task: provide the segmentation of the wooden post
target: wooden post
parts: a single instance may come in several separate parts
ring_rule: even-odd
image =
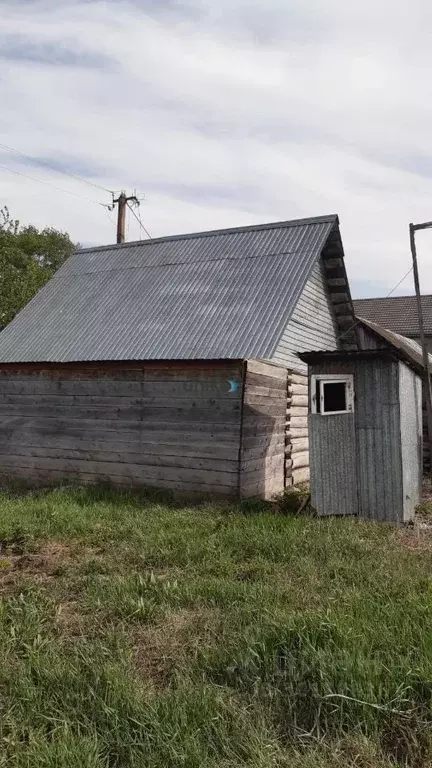
[[[136,196],[134,195],[128,197],[125,191],[122,191],[117,199],[113,199],[113,207],[116,203],[118,205],[117,228],[117,244],[124,243],[125,241],[126,208],[130,200],[138,205],[140,204]]]
[[[425,339],[421,299],[419,279],[415,238],[415,231],[419,229],[432,228],[432,222],[425,222],[427,223],[415,225],[411,222],[409,226],[410,232],[410,241],[413,266],[413,273],[417,303],[420,337],[422,350],[424,374],[425,393],[427,414],[428,434],[429,452],[432,457],[432,400],[429,356]],[[429,471],[432,471],[430,466]]]

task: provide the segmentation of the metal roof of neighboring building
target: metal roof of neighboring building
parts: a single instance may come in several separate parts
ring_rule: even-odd
[[[355,314],[378,324],[386,328],[406,336],[418,337],[420,335],[416,300],[416,296],[393,296],[395,297],[361,299],[353,300]],[[426,335],[432,335],[432,295],[423,295],[422,300],[422,306],[425,331]]]
[[[270,358],[294,309],[315,262],[319,257],[331,231],[338,226],[337,215],[316,218],[177,236],[117,245],[83,249],[71,257],[0,335],[0,362],[62,362],[128,360]]]

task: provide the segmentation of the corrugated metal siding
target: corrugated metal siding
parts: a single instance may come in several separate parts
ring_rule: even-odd
[[[357,361],[355,367],[356,406],[355,415],[357,437],[359,489],[359,509],[360,515],[378,520],[391,521],[402,519],[402,474],[400,428],[398,368],[398,363],[380,360],[372,361]]]
[[[354,417],[349,414],[337,416],[309,416],[309,443],[311,470],[311,489],[319,514],[335,514],[339,506],[339,498],[342,497],[341,510],[346,503],[346,514],[353,510],[352,495],[353,482],[357,481],[358,509],[361,516],[377,520],[394,521],[403,519],[401,428],[399,408],[399,362],[383,360],[361,360],[353,358],[349,361],[327,361],[310,367],[310,374],[354,374],[354,390],[355,394]],[[347,483],[350,490],[347,500],[345,487]],[[351,438],[355,432],[355,444]],[[350,434],[350,424],[354,430]]]
[[[54,277],[0,335],[0,362],[66,362],[81,361],[246,358],[262,357],[271,359],[281,335],[298,301],[314,261],[318,258],[328,235],[337,222],[336,216],[314,220],[170,238],[130,245],[80,251],[67,262]]]
[[[323,268],[321,262],[317,262],[305,286],[292,316],[279,342],[273,357],[273,360],[301,373],[307,373],[307,365],[301,361],[295,351],[330,350],[338,348],[336,323],[332,306],[327,292]]]
[[[405,522],[411,518],[420,499],[422,478],[422,383],[420,377],[401,361],[399,367],[400,422],[403,477],[403,515]]]
[[[354,420],[354,414],[347,414],[324,416],[317,414],[309,414],[309,442],[311,493],[311,503],[319,515],[342,515],[358,513],[357,479],[356,474],[356,450]]]

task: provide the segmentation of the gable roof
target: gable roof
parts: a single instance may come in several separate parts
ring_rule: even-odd
[[[270,358],[296,305],[308,277],[330,234],[338,230],[338,219],[335,215],[278,223],[160,238],[147,241],[84,249],[72,256],[0,335],[0,362],[62,362],[126,360]]]
[[[417,337],[420,335],[416,300],[416,296],[394,296],[396,297],[361,299],[353,300],[355,314],[377,323],[383,327],[404,335]],[[426,335],[432,335],[432,295],[423,295],[421,298],[425,331]]]

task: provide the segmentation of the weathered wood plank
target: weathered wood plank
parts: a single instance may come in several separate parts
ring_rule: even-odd
[[[75,369],[68,370],[65,366],[52,371],[40,370],[31,372],[21,371],[16,372],[6,369],[2,369],[0,363],[0,388],[5,384],[13,382],[29,384],[38,382],[47,386],[61,389],[66,388],[70,385],[92,385],[97,388],[100,384],[107,383],[110,387],[127,384],[135,384],[147,386],[156,394],[161,386],[170,384],[175,387],[183,383],[191,385],[192,391],[196,384],[200,389],[202,385],[217,386],[218,384],[225,387],[227,380],[233,378],[241,381],[243,377],[242,370],[235,367],[229,367],[219,368],[216,363],[213,368],[202,369],[196,368],[192,371],[180,369],[176,371],[166,369],[157,371],[143,370],[130,371],[123,369],[108,371],[97,369],[90,371]]]
[[[299,374],[301,373],[290,372],[289,375],[289,380],[291,384],[299,384],[307,386],[308,384],[308,379],[307,375]]]
[[[220,422],[199,422],[186,424],[160,421],[156,422],[145,421],[145,423],[132,420],[84,419],[60,419],[56,416],[32,418],[14,415],[9,417],[3,416],[0,421],[0,435],[2,430],[19,429],[41,429],[47,434],[59,435],[65,433],[77,435],[88,432],[103,434],[108,431],[114,431],[119,436],[124,433],[139,433],[144,440],[151,439],[156,440],[159,435],[168,435],[181,434],[185,440],[194,439],[195,435],[204,434],[213,437],[217,435],[222,438],[239,434],[240,427],[239,423],[224,424]],[[249,429],[258,429],[256,425]]]
[[[343,266],[343,260],[339,257],[335,258],[325,258],[325,265],[326,269],[331,269],[342,268]]]
[[[295,485],[300,483],[309,481],[310,477],[310,472],[309,467],[300,468],[293,471],[292,476],[293,484]]]
[[[355,318],[351,314],[347,316],[338,316],[338,325],[340,329],[350,329],[355,323]],[[345,340],[350,338],[347,333],[344,337]],[[355,341],[355,335],[353,332],[352,337]]]
[[[333,304],[348,303],[349,303],[349,296],[347,292],[341,291],[337,292],[337,291],[333,292],[333,290],[330,294],[330,298],[333,303]]]
[[[350,303],[346,302],[342,302],[340,303],[335,305],[335,307],[334,307],[336,315],[351,315],[352,317],[352,307]]]
[[[69,408],[78,406],[87,407],[131,407],[135,406],[156,408],[177,407],[191,408],[197,407],[204,409],[213,408],[216,402],[224,407],[236,403],[238,407],[241,400],[241,393],[236,392],[231,397],[227,395],[202,396],[196,395],[182,396],[141,396],[117,395],[103,396],[95,394],[79,395],[64,394],[60,392],[55,394],[44,394],[23,392],[18,394],[14,393],[5,393],[0,391],[0,406],[19,405],[31,406],[35,404]]]
[[[289,425],[289,430],[291,433],[293,429],[304,428],[308,427],[308,416],[299,416],[291,414]]]
[[[234,460],[238,460],[239,440],[225,441],[212,440],[202,433],[188,444],[180,433],[173,434],[173,442],[160,442],[166,437],[162,432],[156,442],[146,442],[141,440],[139,435],[131,435],[129,440],[122,440],[124,435],[112,432],[98,435],[99,439],[87,439],[90,435],[67,435],[53,436],[42,431],[24,432],[0,430],[0,448],[7,446],[13,454],[16,446],[57,449],[64,450],[77,450],[90,453],[94,451],[124,454],[133,454],[151,456],[177,456]],[[111,440],[107,437],[112,434]]]
[[[0,445],[18,444],[60,447],[78,447],[82,444],[89,450],[102,450],[107,446],[109,450],[129,452],[157,451],[163,455],[196,455],[230,458],[230,454],[238,455],[240,439],[239,430],[228,432],[222,428],[196,432],[177,430],[171,430],[126,432],[111,430],[89,429],[84,430],[67,428],[57,431],[48,429],[44,426],[40,429],[32,429],[25,423],[20,429],[8,429],[0,426]],[[262,438],[270,444],[272,440],[265,434]]]
[[[150,479],[161,481],[170,480],[174,482],[189,482],[198,484],[215,484],[219,482],[223,485],[229,486],[237,484],[237,477],[236,473],[213,470],[179,468],[166,466],[160,467],[152,465],[126,464],[113,462],[93,461],[74,459],[61,459],[51,458],[15,456],[0,454],[0,472],[6,469],[16,467],[33,469],[38,471],[44,469],[49,471],[54,470],[65,472],[80,472],[102,476],[139,479],[143,484]]]
[[[291,412],[293,408],[304,406],[307,410],[309,401],[308,400],[308,395],[306,394],[293,394],[292,399],[292,401]]]
[[[305,438],[298,439],[292,439],[291,446],[291,453],[293,454],[309,450],[309,440],[306,436]]]
[[[242,454],[242,459],[244,462],[253,459],[263,459],[267,457],[272,457],[276,455],[280,455],[283,450],[283,444],[280,440],[272,445],[254,445],[254,447],[243,449]]]
[[[258,374],[285,381],[287,377],[287,369],[275,364],[267,363],[252,359],[247,359],[247,375],[252,374]]]
[[[58,378],[101,378],[120,379],[137,377],[160,380],[179,379],[189,378],[193,380],[213,378],[217,378],[234,371],[242,375],[244,365],[242,361],[224,361],[204,360],[174,361],[157,360],[150,362],[125,361],[113,362],[78,362],[74,364],[57,363],[9,364],[0,363],[0,370],[9,375],[17,373],[24,376],[42,376]]]
[[[290,424],[288,428],[287,434],[287,438],[293,441],[299,438],[303,438],[308,437],[309,432],[307,427],[301,428],[303,427],[295,427]]]
[[[293,383],[289,385],[289,389],[288,390],[290,395],[293,397],[297,395],[303,395],[308,396],[308,387],[307,383],[305,384],[303,384]]]
[[[238,457],[231,460],[227,459],[220,459],[216,462],[214,457],[207,458],[195,456],[174,455],[165,453],[144,453],[102,450],[89,450],[66,448],[56,448],[8,444],[8,451],[6,455],[48,459],[49,458],[70,460],[77,459],[91,463],[95,462],[131,465],[142,465],[144,469],[148,466],[173,467],[192,469],[215,470],[222,472],[238,472]],[[2,465],[4,453],[4,446],[0,446],[0,466]]]
[[[294,417],[298,417],[302,418],[307,417],[308,412],[308,408],[307,405],[300,405],[296,406],[291,406],[290,411],[290,416],[292,420]]]
[[[244,406],[250,406],[255,413],[272,413],[283,413],[285,407],[286,409],[287,398],[286,394],[282,397],[276,397],[250,394],[246,391],[244,399]]]
[[[285,392],[286,390],[286,379],[275,378],[268,376],[252,373],[248,371],[245,381],[245,389],[256,386],[261,387],[265,387],[274,390]]]
[[[246,386],[243,401],[246,404],[259,406],[264,405],[270,405],[276,409],[280,409],[287,402],[287,395],[286,391],[280,390],[269,390],[269,393],[251,391]]]
[[[156,422],[208,422],[217,419],[224,423],[236,422],[240,416],[240,402],[221,404],[216,402],[212,407],[207,408],[179,406],[168,406],[163,408],[132,406],[124,406],[112,407],[104,406],[82,407],[58,406],[54,407],[47,405],[0,405],[0,421],[5,417],[17,416],[26,417],[52,417],[54,411],[58,418],[65,418],[69,420],[84,419],[98,419],[103,416],[110,420],[125,420],[139,422],[147,421]]]
[[[293,469],[297,469],[309,466],[309,451],[305,451],[292,454]]]
[[[0,482],[9,482],[12,478],[21,480],[30,486],[46,486],[67,484],[90,485],[102,485],[125,490],[140,490],[148,488],[155,488],[170,491],[177,494],[185,494],[189,497],[198,498],[205,496],[231,498],[237,497],[237,486],[225,486],[219,483],[213,485],[203,484],[197,485],[197,482],[172,481],[168,479],[160,480],[146,477],[145,482],[133,477],[126,478],[118,476],[98,475],[81,472],[51,470],[36,470],[25,467],[14,467],[12,472],[0,471]]]
[[[283,453],[280,453],[273,456],[260,457],[256,459],[252,459],[242,460],[241,464],[242,478],[242,482],[247,482],[248,473],[253,473],[266,476],[270,473],[271,474],[283,469],[285,459]]]

